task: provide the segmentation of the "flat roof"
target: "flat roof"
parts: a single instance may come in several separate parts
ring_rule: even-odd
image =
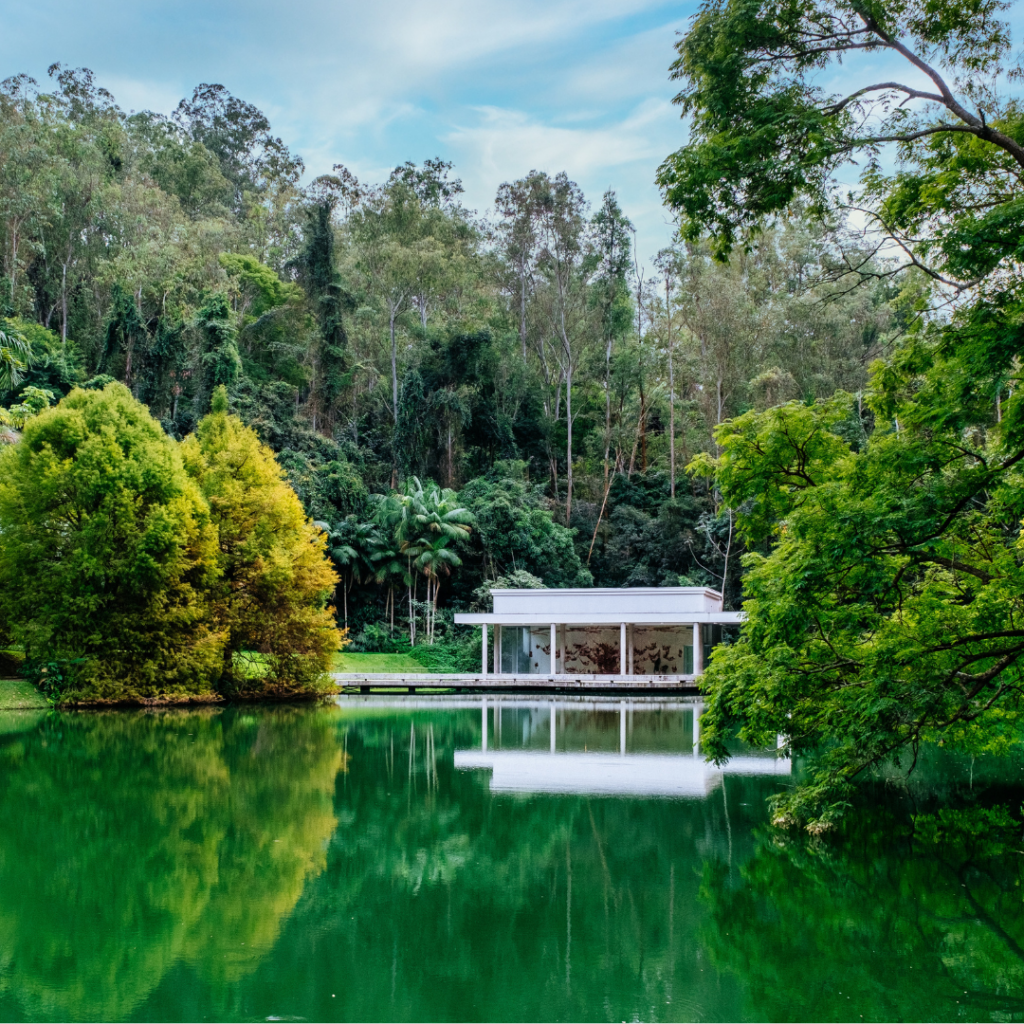
[[[739,624],[745,619],[742,611],[724,612],[642,613],[623,612],[619,614],[566,612],[552,612],[542,615],[535,613],[456,613],[453,620],[459,624],[528,625],[547,626],[551,624],[585,626],[618,626],[622,623],[637,625],[663,626],[702,624]]]
[[[604,596],[656,595],[661,596],[696,595],[704,595],[718,599],[722,598],[721,592],[707,587],[607,587],[573,588],[546,587],[542,588],[489,588],[492,595],[545,595],[557,594],[587,596],[595,595]]]

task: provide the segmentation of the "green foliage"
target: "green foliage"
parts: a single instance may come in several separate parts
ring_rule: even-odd
[[[733,732],[761,745],[782,734],[794,752],[813,755],[809,783],[781,803],[782,817],[811,818],[816,830],[833,822],[850,798],[854,779],[881,763],[913,768],[924,739],[942,737],[979,750],[1019,729],[1024,684],[1020,622],[1024,563],[1020,464],[1024,454],[1024,414],[1015,387],[1022,352],[1019,204],[1011,187],[1024,163],[1017,103],[997,91],[1010,42],[1001,2],[881,3],[870,8],[829,0],[793,6],[725,0],[705,5],[680,45],[676,74],[686,82],[678,100],[694,119],[693,142],[663,164],[661,180],[691,239],[708,229],[719,257],[800,198],[824,210],[844,201],[834,176],[843,161],[864,158],[861,185],[844,199],[864,210],[882,238],[892,239],[913,266],[891,306],[903,337],[873,369],[868,388],[855,400],[842,395],[745,414],[716,429],[718,452],[697,457],[692,467],[713,481],[747,545],[744,584],[746,620],[740,642],[716,652],[705,680],[709,698],[705,737],[720,759]],[[859,53],[883,54],[931,80],[927,90],[889,80],[843,96],[822,93],[822,72]],[[837,261],[839,272],[874,280],[899,273],[899,262],[874,269],[847,251]],[[896,171],[884,172],[881,146],[895,144]],[[929,306],[944,288],[950,304],[941,315]]]
[[[217,532],[219,550],[216,560],[219,576],[211,601],[215,619],[225,638],[219,688],[230,694],[282,694],[307,692],[323,684],[332,657],[343,641],[327,602],[338,579],[324,556],[325,538],[306,518],[296,495],[286,483],[271,451],[262,445],[254,432],[228,413],[227,391],[222,385],[214,392],[212,409],[182,446],[186,469],[210,505],[210,519]],[[254,677],[237,670],[235,654],[255,651],[269,667],[266,675]]]
[[[1018,410],[1007,407],[1007,430],[965,437],[960,404],[928,402],[926,425],[913,424],[913,405],[899,407],[901,431],[877,430],[858,453],[834,431],[843,418],[842,399],[812,407],[794,405],[742,417],[719,430],[722,457],[702,468],[713,473],[726,503],[738,510],[737,527],[751,545],[771,544],[769,553],[746,555],[746,621],[740,642],[716,652],[704,682],[711,699],[704,737],[716,757],[725,756],[724,740],[738,727],[742,737],[760,745],[782,733],[795,752],[818,754],[812,787],[792,805],[809,809],[845,796],[850,781],[868,767],[889,759],[911,765],[925,736],[968,724],[982,731],[1001,713],[1021,713],[1023,637],[1018,627],[1024,582],[1020,526],[1024,513],[1017,458],[1005,444]],[[933,381],[948,383],[958,367],[941,368]]]
[[[413,657],[424,666],[425,671],[433,673],[478,674],[481,663],[481,639],[478,631],[474,630],[463,636],[452,636],[428,645],[419,645],[413,649]]]
[[[7,409],[0,408],[0,425],[8,424],[16,428],[20,429],[28,419],[53,404],[54,397],[53,393],[47,390],[29,385],[22,389],[21,401]]]
[[[273,270],[261,263],[251,255],[223,252],[218,255],[218,261],[224,269],[238,293],[242,311],[246,316],[256,319],[278,307],[302,300],[302,290],[295,283],[283,282]]]
[[[866,152],[865,180],[876,197],[885,195],[883,225],[921,223],[936,206],[960,206],[975,235],[983,222],[995,227],[1009,210],[995,214],[968,184],[985,178],[994,163],[1001,176],[1024,158],[1015,103],[1001,104],[988,84],[974,76],[998,77],[1010,44],[1007,24],[998,18],[1009,6],[1004,0],[890,1],[866,7],[844,0],[815,0],[809,3],[708,0],[677,45],[680,54],[672,73],[685,84],[676,101],[691,119],[691,142],[667,159],[658,172],[668,202],[682,213],[684,233],[693,240],[711,231],[719,254],[728,254],[739,234],[804,197],[823,210],[831,204],[833,175],[838,166]],[[907,85],[892,80],[866,85],[848,93],[828,94],[821,88],[822,74],[861,53],[895,61],[909,76]],[[923,175],[908,168],[897,173],[895,190],[880,172],[879,146],[898,142],[905,166],[921,159]],[[917,84],[921,70],[930,80],[924,89]],[[974,114],[975,103],[984,103],[984,113]],[[925,105],[908,105],[911,99],[924,99]],[[941,75],[953,74],[952,89]]]
[[[476,522],[470,510],[458,506],[455,492],[428,481],[426,486],[414,477],[407,481],[402,491],[376,496],[375,521],[384,533],[373,538],[366,562],[369,567],[376,561],[381,567],[375,574],[383,581],[404,560],[406,568],[404,577],[409,605],[410,644],[416,643],[416,615],[414,611],[417,578],[421,573],[426,579],[426,633],[428,643],[433,643],[442,578],[451,574],[452,569],[462,565],[462,560],[454,548],[465,544]]]
[[[220,292],[213,294],[197,313],[195,325],[202,338],[203,350],[201,364],[206,373],[210,388],[233,385],[243,368],[237,345],[237,330],[226,297]]]
[[[207,693],[219,663],[220,636],[209,623],[208,589],[216,575],[216,535],[201,494],[187,477],[175,445],[123,385],[113,383],[100,392],[75,391],[59,405],[26,420],[21,441],[0,452],[0,585],[5,595],[3,616],[30,660],[65,664],[60,685],[65,699],[114,699]]]
[[[453,634],[451,614],[470,605],[483,580],[525,571],[552,585],[664,585],[686,580],[724,586],[730,606],[742,600],[738,552],[729,539],[730,514],[709,482],[681,484],[678,467],[700,452],[717,453],[712,431],[726,418],[792,400],[827,398],[838,389],[859,395],[890,331],[911,329],[929,297],[923,269],[898,282],[837,214],[819,225],[801,207],[788,212],[726,266],[714,262],[715,240],[690,238],[658,255],[663,280],[640,280],[629,218],[611,189],[591,207],[578,184],[554,167],[500,185],[490,221],[464,208],[462,184],[443,159],[401,164],[377,184],[361,183],[340,164],[300,189],[302,167],[259,109],[216,84],[202,83],[168,116],[123,111],[88,70],[55,66],[44,92],[24,75],[0,82],[0,255],[4,323],[27,342],[18,389],[1,393],[7,442],[38,403],[33,387],[58,396],[122,381],[174,439],[186,438],[208,411],[216,387],[227,387],[230,409],[272,450],[309,517],[342,532],[372,525],[371,494],[388,495],[412,476],[450,490],[478,524],[464,541],[407,546],[384,528],[371,573],[347,574],[338,611],[360,637],[371,627],[441,640]],[[1009,180],[1005,166],[992,178],[979,161],[979,137],[944,136],[956,180],[946,174],[947,149],[915,150],[915,165],[905,164],[884,217],[919,238],[935,196],[962,214],[956,242],[934,251],[944,270],[991,259],[993,241],[1013,235],[1013,209],[971,234],[971,203],[961,198],[979,186],[990,201]],[[873,210],[881,212],[889,180],[870,164]],[[868,290],[851,289],[850,262],[880,277]],[[855,448],[871,426],[867,415],[846,423]],[[776,174],[783,149],[769,166],[755,154],[757,174]],[[992,370],[990,393],[1009,387],[1007,373]],[[1004,326],[1015,321],[1015,299],[999,306]],[[748,26],[774,15],[744,8]],[[714,35],[712,7],[700,16]]]
[[[6,392],[11,390],[20,383],[25,366],[25,361],[30,352],[29,341],[12,325],[5,324],[0,330],[0,391]]]
[[[555,522],[552,513],[545,507],[541,494],[526,482],[522,464],[498,463],[489,478],[478,478],[460,491],[460,499],[475,518],[477,527],[474,542],[474,556],[482,571],[491,579],[520,568],[539,578],[548,586],[588,586],[591,582],[590,574],[582,565],[573,543],[573,531]]]

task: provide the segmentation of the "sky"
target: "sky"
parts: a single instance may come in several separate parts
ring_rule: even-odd
[[[264,111],[281,139],[304,159],[310,179],[342,162],[363,181],[381,181],[396,164],[439,156],[452,162],[466,189],[466,205],[484,214],[492,207],[497,186],[534,170],[569,173],[596,207],[606,189],[613,189],[636,228],[638,254],[646,261],[672,239],[672,225],[653,180],[660,161],[685,142],[685,127],[671,101],[678,87],[669,78],[675,40],[698,5],[647,0],[436,0],[432,3],[397,0],[294,0],[287,4],[265,0],[0,0],[0,78],[24,71],[44,84],[50,63],[90,67],[124,110],[149,109],[167,114],[200,82],[219,83]]]

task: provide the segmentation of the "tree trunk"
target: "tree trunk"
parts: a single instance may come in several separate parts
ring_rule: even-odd
[[[413,608],[413,587],[414,579],[411,568],[411,558],[408,562],[410,578],[407,588],[408,598],[408,602],[410,641],[411,646],[415,646],[415,622]]]
[[[566,381],[567,440],[567,488],[566,511],[566,524],[568,525],[570,520],[573,492],[572,440],[572,407],[571,403],[572,385],[572,364],[570,360],[567,372]]]
[[[642,378],[641,376],[640,397],[641,408],[640,411],[640,436],[641,458],[641,471],[646,473],[648,467],[647,454],[647,435],[646,428],[647,412],[646,395],[642,385]]]
[[[10,301],[12,308],[14,307],[16,288],[17,260],[18,242],[18,226],[16,221],[12,221],[11,234],[11,272],[10,295]]]
[[[728,509],[729,519],[729,533],[724,560],[723,577],[723,611],[725,610],[727,582],[727,578],[733,530],[733,517],[732,508]]]
[[[670,498],[675,499],[676,466],[675,447],[675,411],[673,341],[672,333],[669,279],[666,275],[666,324],[670,396]]]
[[[63,262],[62,267],[61,306],[62,316],[61,333],[62,347],[66,345],[67,337],[68,304],[67,301],[67,262]]]
[[[525,363],[527,356],[526,312],[526,277],[524,273],[520,273],[520,322],[519,329],[522,351],[522,357]]]
[[[607,489],[609,477],[610,431],[611,412],[610,395],[610,363],[612,351],[612,339],[610,335],[606,342],[605,390],[606,394],[606,413],[604,459],[604,481]]]
[[[392,390],[393,404],[393,419],[396,427],[398,423],[398,392],[397,369],[397,348],[395,324],[397,308],[393,303],[389,307],[389,320],[391,351]]]

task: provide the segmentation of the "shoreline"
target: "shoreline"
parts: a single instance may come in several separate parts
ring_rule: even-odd
[[[149,697],[128,697],[116,699],[98,699],[51,701],[32,683],[20,677],[0,677],[0,710],[86,710],[191,707],[208,707],[224,705],[261,703],[309,703],[335,696],[333,688],[320,691],[257,694],[228,696],[214,692],[194,694],[172,694]]]

